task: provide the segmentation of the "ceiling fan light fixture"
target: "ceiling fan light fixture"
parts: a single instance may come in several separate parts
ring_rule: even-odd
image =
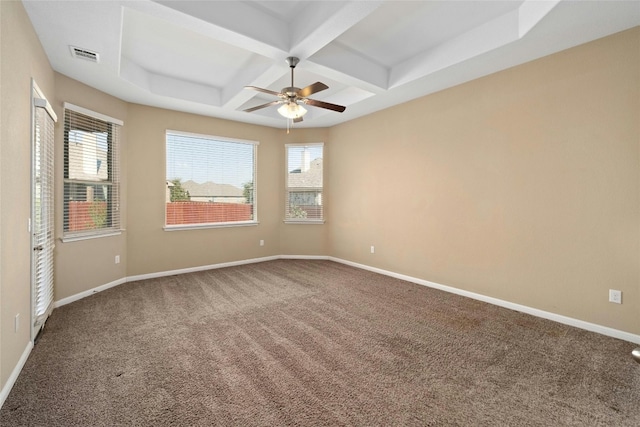
[[[299,118],[303,116],[307,113],[307,110],[303,107],[295,102],[291,102],[284,104],[278,108],[277,112],[284,117],[290,119],[294,119]]]
[[[284,88],[279,92],[254,86],[245,86],[245,88],[272,95],[277,96],[278,100],[245,109],[244,112],[251,112],[274,105],[282,104],[277,110],[279,114],[295,123],[301,122],[307,111],[300,103],[301,103],[342,113],[346,107],[330,103],[309,98],[312,94],[328,89],[327,85],[321,82],[314,83],[301,89],[294,86],[294,69],[300,60],[295,57],[288,57],[287,60],[291,70],[291,86]]]

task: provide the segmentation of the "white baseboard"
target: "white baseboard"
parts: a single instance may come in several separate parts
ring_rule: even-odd
[[[54,302],[54,309],[70,303],[84,298],[105,290],[128,282],[169,276],[207,270],[241,265],[261,262],[274,260],[281,258],[278,256],[264,257],[216,264],[196,267],[152,273],[132,276],[127,277],[116,280],[104,285],[99,286],[73,295]]]
[[[28,358],[33,347],[33,342],[29,341],[18,362],[14,368],[11,374],[2,388],[0,392],[0,408],[2,407],[17,379]]]
[[[328,260],[331,258],[328,256],[324,256],[304,255],[281,255],[277,258],[282,259],[294,259],[315,260]]]
[[[440,284],[393,272],[333,257],[328,257],[329,260],[403,280],[481,301],[498,306],[517,311],[571,326],[630,342],[640,344],[640,335],[638,335],[569,317],[491,297]]]
[[[330,256],[302,255],[278,255],[195,267],[131,276],[82,292],[55,302],[54,307],[56,308],[118,285],[128,282],[208,270],[281,259],[329,260],[425,286],[470,298],[553,321],[630,342],[640,344],[640,335],[635,334],[584,321],[561,315],[468,291],[409,276]]]
[[[270,256],[268,257],[256,258],[244,260],[221,263],[203,266],[159,272],[126,277],[126,282],[129,282],[169,276],[174,275],[222,268],[242,265],[275,260],[280,258],[280,256]]]
[[[126,283],[126,278],[122,278],[100,286],[73,295],[54,302],[54,309],[62,306],[84,298],[116,286]]]

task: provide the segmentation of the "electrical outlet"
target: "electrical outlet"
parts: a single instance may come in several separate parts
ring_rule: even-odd
[[[264,240],[260,240],[259,243],[260,246],[264,246]]]
[[[622,304],[622,291],[610,289],[609,292],[609,302],[620,304]]]
[[[115,264],[119,264],[120,262],[120,257],[121,256],[117,255],[115,257]]]
[[[372,245],[370,248],[370,253],[373,254],[375,253],[375,247]]]
[[[15,318],[14,319],[14,331],[16,334],[19,330],[19,328],[20,320],[19,322],[20,314],[16,314]]]

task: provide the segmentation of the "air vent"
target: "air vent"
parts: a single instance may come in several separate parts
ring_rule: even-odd
[[[99,62],[99,54],[96,52],[81,48],[72,46],[69,46],[73,57],[90,61],[95,63]]]

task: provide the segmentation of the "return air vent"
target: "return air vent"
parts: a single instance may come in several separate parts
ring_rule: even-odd
[[[73,57],[90,61],[95,63],[99,62],[99,53],[95,52],[85,49],[73,46],[69,46]]]

